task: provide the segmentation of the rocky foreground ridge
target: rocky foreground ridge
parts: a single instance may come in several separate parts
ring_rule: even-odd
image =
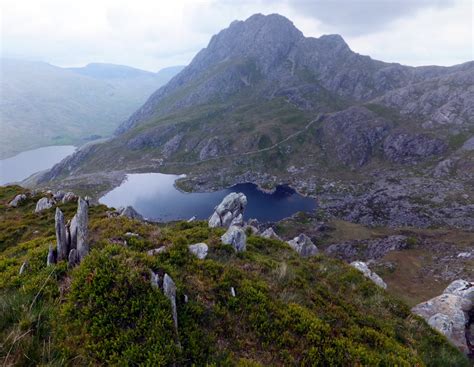
[[[422,365],[436,363],[458,366],[468,363],[422,322],[414,317],[404,305],[381,289],[391,289],[372,269],[373,262],[353,261],[351,265],[355,270],[323,254],[310,237],[302,233],[283,242],[272,227],[253,220],[243,221],[247,199],[244,194],[230,193],[215,209],[208,222],[190,221],[163,225],[147,222],[133,214],[133,209],[113,211],[101,205],[91,205],[81,198],[62,202],[63,193],[32,193],[13,187],[1,188],[0,215],[3,221],[0,230],[4,245],[0,250],[0,261],[10,261],[1,271],[7,275],[0,284],[0,297],[10,292],[26,292],[33,285],[32,296],[39,307],[53,307],[49,302],[56,304],[56,288],[61,296],[59,318],[52,324],[43,319],[42,330],[34,331],[34,338],[18,345],[13,344],[3,361],[39,358],[40,350],[35,351],[35,337],[40,345],[49,332],[53,332],[54,354],[63,364],[80,357],[82,361],[118,363],[125,358],[137,361],[150,361],[158,358],[169,361],[211,361],[220,353],[230,353],[228,362],[242,360],[241,333],[236,325],[249,322],[245,338],[255,340],[254,349],[265,343],[265,350],[274,348],[276,335],[286,335],[284,339],[278,339],[278,353],[250,355],[252,361],[267,364],[284,364],[288,362],[309,365],[346,362],[372,365],[388,361]],[[471,352],[472,284],[461,279],[450,284],[442,295],[417,306],[413,309],[466,354]],[[361,310],[365,313],[384,313],[370,322],[390,323],[394,317],[404,325],[401,344],[392,344],[390,333],[376,337],[385,339],[387,351],[381,346],[363,351],[369,334],[375,337],[372,326],[358,326],[354,329],[345,329],[362,317]],[[127,324],[136,318],[139,325],[147,316],[148,306],[153,315],[161,314],[165,324],[154,324],[167,339],[158,339],[149,332],[149,322],[145,328],[134,326],[135,336],[130,336]],[[385,253],[403,249],[403,236],[393,236],[388,243],[381,241],[371,244],[370,256],[377,258]],[[303,317],[323,317],[311,321],[316,330],[302,324],[294,330],[292,325]],[[270,322],[281,317],[297,317],[281,330]],[[351,335],[351,341],[338,353],[336,345],[343,342],[337,331]],[[27,232],[9,232],[20,219],[29,225]],[[147,356],[138,351],[151,346],[143,342],[144,335],[156,345]],[[50,197],[54,205],[36,212],[37,204]],[[428,350],[416,345],[403,349],[408,340],[428,343]],[[216,344],[206,338],[217,338],[222,345],[217,352],[207,348]],[[331,325],[331,318],[344,319],[348,326]],[[310,295],[320,300],[301,303],[296,299]],[[300,350],[303,346],[320,351],[314,356]],[[320,336],[315,340],[303,331],[308,327]],[[37,294],[36,282],[45,282],[46,290]],[[289,338],[294,331],[299,344],[298,350]],[[411,332],[415,320],[417,336],[406,339]],[[128,303],[141,304],[138,315]],[[88,340],[102,346],[97,351],[86,341]],[[218,269],[223,272],[217,281],[212,274]],[[76,210],[75,200],[79,203],[72,222],[65,222]],[[120,302],[121,316],[114,309],[116,302]],[[67,331],[64,341],[54,337]],[[387,307],[380,307],[379,302],[386,297]],[[158,304],[143,303],[146,299],[155,299]],[[221,312],[228,312],[224,327]],[[235,327],[232,321],[234,309],[237,313]],[[87,319],[89,312],[94,312],[94,319]],[[362,328],[367,335],[354,333]],[[268,321],[260,325],[260,316]],[[265,341],[269,332],[276,334]],[[281,313],[288,309],[290,314],[285,316]],[[106,343],[113,339],[115,347]],[[359,346],[352,350],[352,342]],[[104,334],[113,325],[114,330]],[[191,345],[200,345],[197,351]],[[19,312],[16,308],[6,312]]]

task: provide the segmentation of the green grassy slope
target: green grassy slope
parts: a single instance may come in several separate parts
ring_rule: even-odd
[[[17,209],[7,208],[6,203],[23,189],[16,187],[0,188],[0,361],[6,365],[139,365],[231,365],[250,366],[267,365],[468,366],[468,361],[439,334],[429,328],[425,322],[410,313],[408,306],[375,286],[358,272],[339,261],[320,256],[309,259],[301,259],[283,242],[249,236],[247,252],[238,254],[219,241],[223,229],[209,229],[205,222],[186,223],[182,222],[163,225],[144,223],[123,218],[107,218],[105,205],[90,208],[91,252],[77,268],[69,270],[64,262],[48,268],[45,263],[49,243],[54,242],[54,209],[33,215],[34,205],[39,196],[31,197]],[[151,287],[149,269],[170,274],[177,286],[178,334],[174,333],[169,303],[160,291]],[[207,259],[199,261],[188,252],[187,245],[205,241],[210,247]],[[157,256],[148,256],[145,250],[167,245],[169,250]],[[71,218],[75,210],[75,204],[60,205],[67,219]],[[139,237],[127,238],[127,246],[119,245],[128,231],[138,233]],[[25,273],[17,274],[21,264],[26,260],[30,263]],[[231,296],[230,287],[235,289],[236,297]],[[183,302],[185,293],[190,302]]]

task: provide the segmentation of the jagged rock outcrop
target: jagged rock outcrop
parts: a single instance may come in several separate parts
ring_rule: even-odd
[[[221,240],[224,244],[228,244],[232,246],[237,252],[242,252],[246,250],[246,245],[247,237],[244,230],[240,227],[236,226],[230,226],[224,235],[221,236]]]
[[[383,280],[379,275],[374,272],[371,271],[367,265],[367,264],[361,261],[355,261],[350,264],[350,265],[364,274],[364,276],[371,280],[378,286],[384,289],[388,288],[386,284]]]
[[[27,199],[27,195],[25,194],[19,194],[15,196],[13,200],[12,199],[8,205],[11,207],[15,207],[14,208],[18,207],[21,203]]]
[[[208,223],[210,228],[221,227],[229,227],[232,223],[235,220],[243,223],[243,213],[247,204],[247,200],[246,196],[242,193],[237,193],[233,192],[233,193],[228,194],[216,208],[214,212],[210,218]]]
[[[44,210],[49,209],[54,205],[54,200],[48,197],[43,197],[37,202],[35,210],[35,213],[38,213]]]
[[[123,216],[131,219],[142,220],[144,220],[143,216],[136,211],[132,206],[128,206],[124,208],[121,208],[118,210],[120,214],[119,215],[119,216]]]
[[[418,161],[434,155],[440,155],[446,150],[447,146],[442,140],[419,134],[412,134],[401,133],[397,134],[390,134],[385,140],[383,146],[383,151],[386,158],[397,163],[414,163]]]
[[[79,260],[80,261],[89,253],[88,222],[88,204],[84,199],[80,198],[78,200],[78,207],[76,215],[77,225],[77,238],[76,243]]]
[[[270,239],[281,240],[281,239],[275,232],[271,226],[264,231],[262,232],[260,236],[266,238]]]
[[[467,354],[474,352],[474,348],[472,337],[467,328],[474,323],[474,319],[473,315],[474,309],[474,283],[460,279],[454,281],[445,289],[441,295],[419,304],[412,309],[413,312],[422,317],[434,328],[443,334],[456,346],[462,351]]]
[[[67,232],[64,215],[61,210],[57,206],[55,216],[55,225],[57,257],[58,261],[65,260],[68,258],[69,250],[69,245],[67,239]]]
[[[312,242],[310,238],[304,234],[300,234],[300,235],[291,240],[287,241],[291,248],[293,248],[299,255],[303,257],[307,257],[316,255],[319,251],[316,245]]]
[[[189,245],[188,247],[191,253],[197,257],[199,259],[204,259],[207,257],[208,251],[208,245],[205,243],[196,243],[198,244]]]

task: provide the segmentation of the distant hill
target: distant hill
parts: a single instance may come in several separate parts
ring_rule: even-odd
[[[164,84],[183,67],[167,68],[155,73],[145,71],[125,66],[108,64],[90,64],[81,68],[61,68],[46,63],[9,59],[1,59],[0,104],[1,127],[0,142],[0,159],[22,151],[47,145],[68,144],[80,145],[88,140],[108,136],[122,122],[145,101],[152,92]]]

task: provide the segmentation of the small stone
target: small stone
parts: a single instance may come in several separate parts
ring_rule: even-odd
[[[230,291],[232,297],[236,297],[236,293],[234,287],[232,287],[231,286]]]
[[[19,271],[19,275],[22,275],[26,270],[28,266],[28,262],[26,261],[24,262],[23,262],[21,266]]]
[[[159,288],[159,283],[160,279],[159,278],[159,274],[154,272],[151,270],[150,269],[151,283],[152,287],[157,288]]]
[[[375,284],[384,289],[388,288],[386,284],[379,275],[374,272],[373,272],[368,268],[367,264],[361,261],[355,261],[350,264],[350,265],[355,268],[361,272],[368,278],[374,282]]]
[[[196,220],[196,216],[193,216],[187,220],[188,223],[192,222]]]
[[[205,243],[196,243],[198,244],[189,245],[188,247],[191,253],[195,255],[198,259],[204,259],[207,257],[208,251],[208,245]]]
[[[159,254],[165,252],[167,249],[166,245],[161,247],[153,249],[147,251],[147,255],[151,256]]]
[[[76,201],[78,199],[77,195],[76,195],[72,192],[66,192],[62,198],[62,203],[66,203]]]

